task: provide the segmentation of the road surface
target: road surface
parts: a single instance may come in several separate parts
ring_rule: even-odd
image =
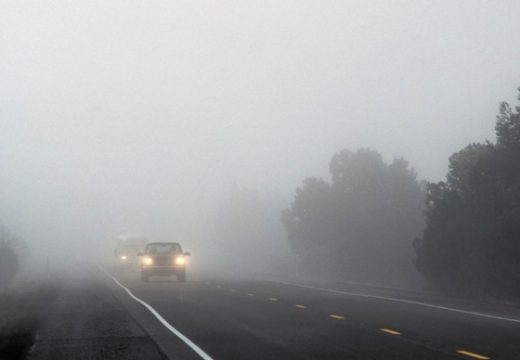
[[[346,284],[332,283],[322,284],[300,281],[278,281],[222,276],[194,276],[185,283],[178,283],[172,278],[152,278],[148,284],[140,282],[136,273],[116,275],[117,283],[111,279],[113,290],[128,311],[148,332],[166,355],[172,359],[200,359],[205,357],[216,359],[485,359],[520,359],[520,310],[513,307],[477,304],[410,293]],[[156,314],[199,349],[194,350],[170,330],[158,321]]]

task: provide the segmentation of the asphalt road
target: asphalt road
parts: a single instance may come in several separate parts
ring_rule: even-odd
[[[116,275],[117,280],[135,296],[150,306],[166,321],[200,348],[213,359],[484,359],[520,359],[520,319],[520,310],[512,307],[457,301],[418,294],[373,288],[349,284],[304,282],[295,280],[282,282],[224,276],[193,276],[185,283],[178,283],[172,278],[152,278],[149,283],[139,282],[136,272]],[[128,295],[120,286],[113,282],[114,291],[130,313],[156,341],[166,355],[172,359],[201,359],[199,355],[157,320],[149,310]]]

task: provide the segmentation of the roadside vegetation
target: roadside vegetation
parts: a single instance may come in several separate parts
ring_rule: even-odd
[[[279,263],[294,261],[298,265],[284,270],[296,268],[299,275],[318,278],[372,283],[385,286],[427,290],[448,295],[487,299],[520,299],[520,158],[520,107],[512,108],[508,103],[501,103],[496,123],[496,141],[470,144],[450,157],[446,181],[436,182],[420,181],[412,166],[403,158],[387,162],[373,149],[343,150],[334,155],[329,163],[330,180],[313,177],[306,178],[296,192],[292,203],[284,210],[281,202],[270,199],[263,201],[257,192],[246,190],[234,190],[218,210],[213,231],[214,243],[229,252],[228,257],[236,264],[241,258],[249,269],[274,266],[269,260],[278,254],[288,254]]]
[[[286,241],[283,227],[279,220],[279,211],[284,206],[276,194],[267,195],[248,189],[235,187],[229,193],[225,199],[219,204],[219,208],[214,220],[212,236],[213,241],[224,261],[222,261],[231,272],[239,269],[254,272],[284,273],[291,272],[293,263]]]
[[[20,266],[20,259],[19,254],[16,250],[22,248],[21,240],[10,232],[6,227],[0,226],[0,291],[6,291],[12,284]]]
[[[34,343],[36,332],[41,325],[50,307],[56,293],[56,286],[50,285],[47,281],[43,283],[33,278],[20,281],[15,281],[22,265],[21,254],[27,254],[27,250],[22,240],[11,232],[8,228],[0,225],[0,359],[24,359]]]
[[[56,286],[50,286],[48,283],[44,284],[39,284],[35,282],[20,285],[7,292],[0,293],[0,359],[8,359],[12,360],[21,359],[25,359],[27,355],[34,343],[37,331],[41,326],[46,316],[49,312],[51,305],[56,295]]]
[[[426,227],[422,236],[415,241],[417,256],[416,264],[427,280],[431,289],[454,295],[461,295],[484,298],[496,298],[519,299],[520,294],[520,187],[520,106],[513,109],[506,103],[502,103],[496,123],[496,141],[482,144],[471,144],[451,156],[449,170],[446,181],[428,184],[427,192]]]
[[[330,162],[331,183],[323,179],[311,178],[305,179],[302,187],[298,188],[294,200],[288,209],[283,212],[282,219],[287,231],[289,243],[292,250],[300,259],[300,272],[308,276],[384,284],[396,287],[410,287],[420,281],[420,277],[412,264],[413,252],[410,240],[421,233],[423,222],[421,213],[424,201],[424,190],[414,171],[405,159],[395,159],[389,164],[385,163],[378,152],[368,149],[354,151],[344,150],[334,155]]]

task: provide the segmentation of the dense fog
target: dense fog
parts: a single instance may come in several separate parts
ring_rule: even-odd
[[[153,1],[79,1],[2,1],[0,9],[0,222],[21,240],[12,241],[23,262],[57,267],[62,260],[93,259],[112,256],[117,235],[136,232],[154,241],[178,241],[191,252],[194,266],[225,264],[227,269],[339,278],[382,283],[398,287],[421,284],[413,264],[413,242],[424,230],[422,215],[427,183],[445,180],[450,155],[475,142],[495,141],[494,128],[500,100],[514,103],[519,80],[520,4],[514,1],[413,2],[409,1]],[[350,221],[335,220],[324,240],[317,225],[304,227],[297,224],[307,212],[305,194],[327,197],[315,220],[329,211]],[[382,251],[394,260],[406,254],[402,269],[411,269],[406,281],[379,279],[369,264],[382,262]],[[386,238],[384,250],[364,249],[354,258],[367,269],[356,271],[341,262],[356,246],[349,236]],[[375,209],[400,212],[380,221],[370,221]],[[299,259],[316,255],[321,260],[314,267],[302,268]],[[348,242],[339,252],[319,250],[326,243]],[[384,184],[365,187],[364,177],[375,174]],[[336,199],[355,199],[355,210],[342,208]],[[345,170],[355,183],[333,177]],[[374,196],[376,186],[394,195]],[[410,185],[405,189],[395,183],[400,176]],[[410,221],[403,227],[395,225],[404,218]],[[389,246],[388,241],[399,241],[398,247]],[[356,181],[364,184],[354,191]],[[351,192],[333,193],[343,188]]]

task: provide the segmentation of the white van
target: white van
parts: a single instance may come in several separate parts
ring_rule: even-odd
[[[136,268],[136,270],[139,266],[139,259],[137,254],[141,252],[145,249],[147,242],[146,237],[136,234],[129,234],[125,235],[121,235],[117,237],[115,249],[114,248],[115,264],[118,269]]]

